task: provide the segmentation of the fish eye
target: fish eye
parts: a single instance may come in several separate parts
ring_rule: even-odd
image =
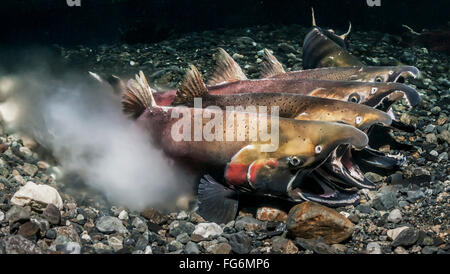
[[[348,101],[354,103],[360,103],[360,96],[356,93],[351,94],[348,98]]]
[[[322,151],[322,146],[321,145],[317,145],[315,148],[315,153],[318,154]]]
[[[378,88],[376,87],[372,87],[370,92],[371,94],[375,94],[377,92]]]
[[[375,82],[383,82],[383,78],[380,76],[376,76],[375,78]]]
[[[300,166],[301,165],[303,161],[299,158],[295,156],[291,156],[289,160],[289,164],[294,167]]]
[[[362,121],[362,117],[361,116],[357,116],[355,120],[356,124],[359,125]]]

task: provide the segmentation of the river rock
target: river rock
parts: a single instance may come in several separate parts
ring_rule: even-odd
[[[45,185],[38,185],[30,181],[24,186],[19,189],[14,195],[11,200],[12,203],[20,206],[31,205],[38,208],[44,208],[49,204],[54,204],[57,208],[62,209],[63,207],[63,202],[57,190],[51,186]]]
[[[126,233],[127,229],[124,227],[122,223],[118,218],[110,216],[103,216],[98,219],[96,223],[96,227],[100,232],[107,233],[117,232],[122,233]]]
[[[55,225],[59,224],[61,219],[61,215],[60,211],[55,205],[51,204],[48,204],[43,213],[43,217],[49,221],[50,223]]]
[[[288,254],[296,254],[298,251],[298,249],[292,241],[288,239],[284,238],[280,236],[276,236],[272,238],[272,250],[277,253]]]
[[[283,211],[275,208],[267,207],[261,207],[257,209],[256,217],[257,219],[263,221],[272,221],[281,222],[286,220],[287,216],[287,214]]]
[[[159,225],[160,225],[166,222],[167,221],[167,217],[166,217],[158,211],[152,208],[149,208],[141,212],[141,215],[146,218],[150,221]]]
[[[240,232],[227,235],[223,237],[227,238],[231,247],[233,252],[239,254],[248,254],[252,248],[251,244],[251,240],[249,236],[243,231]]]
[[[238,218],[235,223],[235,228],[240,231],[242,230],[249,231],[255,231],[260,229],[261,228],[262,228],[263,223],[260,221],[252,217],[248,216],[244,216]]]
[[[206,239],[210,237],[211,236],[212,237],[220,235],[224,232],[223,231],[221,227],[215,223],[200,223],[195,226],[195,229],[192,234],[199,235]]]
[[[30,211],[20,206],[14,206],[16,205],[12,206],[6,214],[6,220],[8,220],[10,224],[20,221],[25,221],[29,219],[30,217]]]
[[[335,210],[329,208],[313,202],[309,201],[302,203],[295,206],[290,210],[286,222],[289,233],[296,237],[308,239],[322,237],[327,244],[331,244],[340,243],[352,235],[354,228],[354,224]]]
[[[42,250],[36,244],[31,241],[20,235],[12,235],[4,238],[3,241],[6,254],[42,254]]]

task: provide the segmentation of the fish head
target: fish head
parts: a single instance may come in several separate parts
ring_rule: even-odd
[[[365,130],[375,124],[381,124],[387,126],[391,125],[392,119],[388,114],[384,112],[365,105],[337,100],[322,98],[315,98],[316,104],[310,104],[309,108],[295,118],[298,120],[312,120],[334,122],[341,122],[356,127],[361,130]]]
[[[365,82],[404,82],[406,78],[412,77],[415,78],[419,76],[419,71],[416,67],[412,66],[368,66],[362,67],[353,75],[352,74],[351,80]]]
[[[364,97],[361,103],[373,107],[380,107],[383,105],[385,105],[383,110],[387,111],[393,103],[403,98],[405,99],[406,103],[409,107],[413,107],[417,105],[420,101],[420,97],[417,91],[413,88],[404,84],[400,83],[372,83],[372,84],[360,90],[360,94],[363,94]]]

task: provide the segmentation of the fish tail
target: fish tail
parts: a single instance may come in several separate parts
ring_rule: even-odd
[[[122,102],[121,100],[122,107],[122,111],[127,115],[135,119],[141,115],[145,110],[147,108],[156,107],[157,105],[153,95],[154,90],[150,87],[142,71],[140,71],[138,76],[136,75],[135,79],[130,79],[127,84],[126,90],[122,96]]]

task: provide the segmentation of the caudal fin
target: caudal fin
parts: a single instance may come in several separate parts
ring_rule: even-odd
[[[140,71],[138,76],[136,75],[135,79],[130,79],[127,84],[125,93],[122,96],[122,109],[125,114],[135,119],[141,115],[147,107],[153,107],[157,106],[157,105],[152,93],[154,92],[149,85],[142,71]]]

